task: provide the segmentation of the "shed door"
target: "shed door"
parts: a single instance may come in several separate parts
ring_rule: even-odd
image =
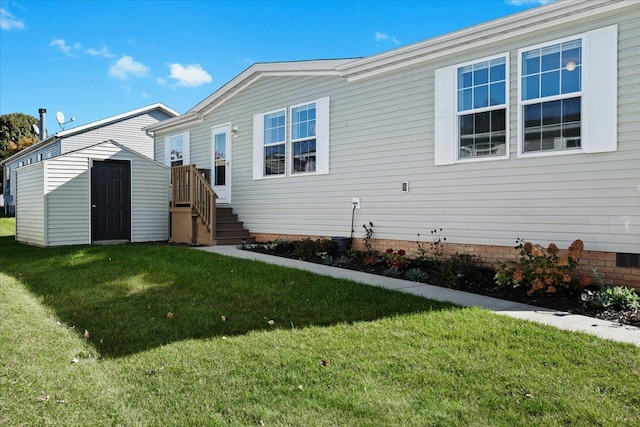
[[[119,240],[130,240],[131,236],[131,188],[130,161],[120,161],[108,160],[106,161],[94,161],[91,169],[92,195],[92,241]]]

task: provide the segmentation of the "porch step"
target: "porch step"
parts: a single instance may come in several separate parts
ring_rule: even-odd
[[[243,224],[233,212],[232,208],[227,206],[216,206],[216,234],[215,245],[238,245],[243,243],[247,244],[251,244],[255,243],[255,238],[251,237],[248,230],[244,228]]]

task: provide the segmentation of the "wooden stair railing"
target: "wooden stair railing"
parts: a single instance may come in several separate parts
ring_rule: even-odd
[[[216,237],[216,200],[217,196],[209,184],[194,165],[172,166],[172,206],[187,205],[198,215],[210,234],[209,240],[209,244],[214,244]]]

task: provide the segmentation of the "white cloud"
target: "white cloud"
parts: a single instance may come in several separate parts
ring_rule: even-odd
[[[374,32],[374,37],[376,41],[390,41],[398,46],[400,43],[398,39],[385,33],[378,32]]]
[[[7,10],[3,8],[0,8],[0,29],[8,31],[24,29],[25,25],[23,21],[17,18]]]
[[[183,65],[176,63],[170,65],[170,73],[169,78],[176,80],[178,86],[187,87],[197,87],[212,81],[212,76],[203,69],[199,64]],[[159,83],[164,80],[159,78]]]
[[[85,51],[88,54],[95,57],[115,58],[117,56],[113,54],[112,54],[106,46],[104,46],[100,49],[90,48]]]
[[[149,70],[144,64],[134,61],[132,57],[123,55],[120,59],[110,66],[109,71],[109,76],[123,80],[127,79],[131,77],[142,77],[146,76]]]
[[[518,6],[539,5],[544,5],[552,2],[556,0],[505,0],[505,3],[509,5]]]
[[[71,55],[71,52],[74,50],[80,49],[81,45],[77,42],[72,45],[68,45],[63,39],[55,39],[53,40],[52,40],[49,46],[57,47],[60,51],[66,55]]]

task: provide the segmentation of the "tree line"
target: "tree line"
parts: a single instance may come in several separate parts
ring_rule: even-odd
[[[37,127],[39,123],[38,118],[22,113],[12,113],[10,114],[0,115],[0,161],[5,159],[37,142],[39,138],[33,129],[34,123]]]

